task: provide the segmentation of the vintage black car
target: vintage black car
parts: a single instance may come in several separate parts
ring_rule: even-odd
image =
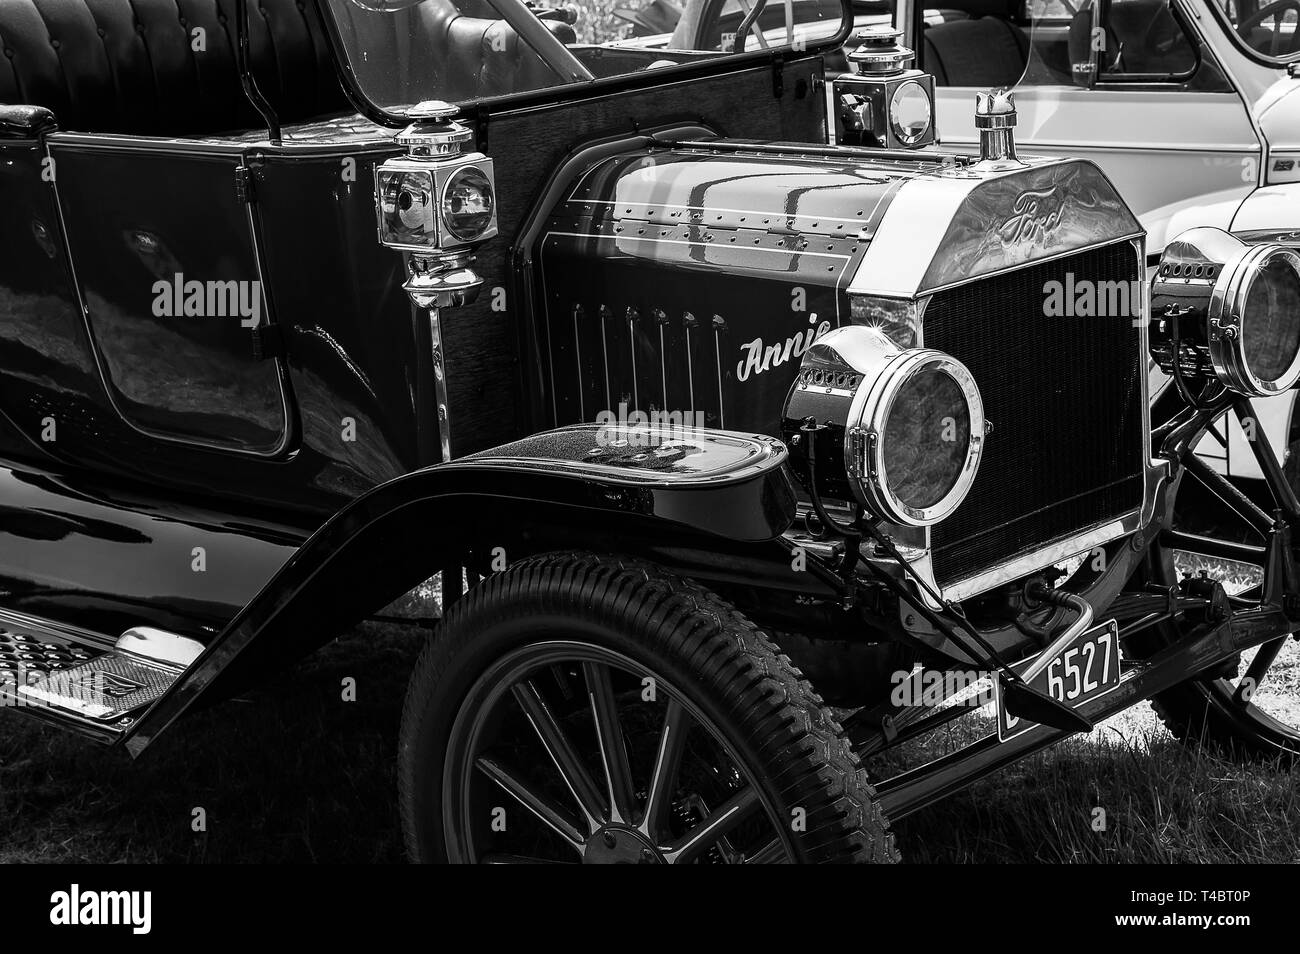
[[[996,90],[973,101],[982,154],[963,158],[934,148],[933,78],[909,67],[913,9],[847,43],[855,7],[830,0],[688,0],[666,28],[595,2],[578,11],[509,0],[0,0],[0,690],[7,708],[139,755],[181,716],[263,681],[433,576],[441,579],[441,617],[411,677],[398,751],[402,818],[410,857],[419,861],[703,863],[894,860],[888,821],[1147,698],[1182,738],[1209,736],[1243,754],[1296,754],[1300,727],[1265,707],[1260,686],[1300,623],[1291,530],[1300,508],[1267,444],[1256,444],[1274,499],[1261,506],[1189,453],[1226,413],[1250,420],[1250,399],[1293,387],[1300,372],[1300,259],[1292,248],[1206,228],[1169,244],[1149,299],[1142,228],[1092,163],[1017,156],[1013,98]],[[888,770],[906,742],[968,714],[972,689],[998,713],[987,736],[925,765]],[[1213,576],[1179,577],[1180,550],[1256,564],[1264,582],[1230,597]],[[1149,354],[1177,381],[1154,409],[1148,403]]]

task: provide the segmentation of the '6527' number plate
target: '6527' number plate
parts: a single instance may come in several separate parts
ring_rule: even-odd
[[[1057,656],[1029,683],[1031,687],[1071,707],[1098,697],[1116,686],[1121,681],[1118,628],[1113,619],[1083,633]],[[1032,728],[1037,724],[1010,715],[1004,707],[999,681],[994,681],[998,721],[997,726],[999,740],[1004,741]],[[1034,657],[1011,668],[1022,674],[1038,657]]]

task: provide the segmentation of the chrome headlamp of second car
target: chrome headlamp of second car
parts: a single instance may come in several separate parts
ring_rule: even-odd
[[[1164,372],[1197,382],[1215,380],[1230,390],[1253,398],[1276,395],[1300,384],[1300,255],[1295,248],[1276,244],[1251,244],[1217,228],[1201,227],[1183,233],[1167,247],[1152,285],[1152,354]]]
[[[975,478],[987,429],[980,393],[968,368],[951,356],[932,349],[900,347],[878,327],[848,326],[828,332],[807,350],[785,407],[785,436],[812,492],[829,499],[856,501],[874,517],[895,524],[918,527],[933,525],[951,514],[962,503]],[[808,454],[809,432],[815,433],[813,457]]]

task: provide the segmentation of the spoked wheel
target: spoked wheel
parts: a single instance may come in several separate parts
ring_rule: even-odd
[[[649,564],[586,554],[555,554],[528,559],[487,580],[456,604],[421,656],[409,687],[402,727],[400,776],[404,831],[412,860],[481,863],[759,863],[893,860],[893,845],[868,783],[836,721],[801,676],[764,635],[720,599]]]
[[[1290,635],[1249,650],[1216,673],[1186,682],[1154,697],[1152,705],[1172,734],[1186,743],[1210,745],[1226,755],[1251,759],[1283,758],[1293,762],[1300,754],[1300,644]],[[1219,581],[1238,605],[1257,604],[1261,596],[1262,553],[1260,566],[1224,558],[1229,551],[1211,544],[1197,548],[1196,538],[1258,548],[1264,545],[1263,538],[1217,499],[1212,489],[1190,472],[1183,473],[1175,507],[1174,528],[1183,532],[1177,549],[1162,543],[1153,546],[1150,557],[1150,576],[1161,585],[1175,584],[1188,575],[1202,575]],[[1150,652],[1183,636],[1191,624],[1181,621],[1165,623],[1148,634],[1139,634],[1140,652]]]

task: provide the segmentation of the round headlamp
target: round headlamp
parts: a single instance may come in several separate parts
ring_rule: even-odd
[[[1217,373],[1227,386],[1252,396],[1267,397],[1291,389],[1300,379],[1300,255],[1290,248],[1274,245],[1249,246],[1242,255],[1226,265],[1214,287],[1208,315],[1210,352]]]
[[[476,240],[486,232],[493,221],[494,199],[491,181],[483,171],[475,166],[465,166],[450,176],[443,191],[442,214],[448,232],[457,239],[468,242]]]
[[[1202,227],[1185,232],[1168,245],[1151,287],[1152,355],[1167,375],[1175,371],[1175,352],[1179,374],[1184,378],[1214,379],[1231,391],[1251,397],[1269,397],[1295,387],[1300,380],[1300,253],[1293,247],[1269,243],[1252,244],[1216,228]]]
[[[824,497],[855,500],[876,518],[899,524],[918,527],[933,525],[953,513],[968,493],[976,475],[985,437],[985,419],[979,391],[969,370],[952,356],[932,349],[901,349],[877,329],[855,326],[830,331],[807,350],[785,410],[785,431],[796,461],[804,460],[806,474],[815,472],[818,492]],[[807,432],[817,430],[815,467],[807,468]]]

